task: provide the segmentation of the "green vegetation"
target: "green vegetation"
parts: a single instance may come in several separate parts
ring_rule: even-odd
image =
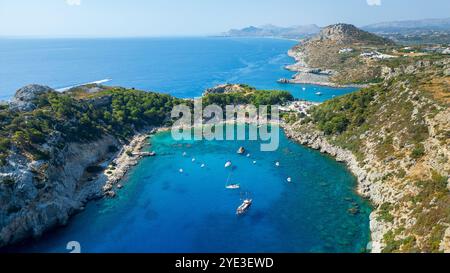
[[[185,104],[192,107],[192,101],[177,99],[168,95],[121,88],[109,88],[103,87],[100,91],[92,93],[86,91],[86,87],[80,87],[65,93],[50,92],[39,96],[33,103],[37,106],[35,110],[28,112],[11,111],[8,107],[1,106],[0,111],[0,166],[5,165],[7,157],[13,147],[17,148],[20,153],[33,160],[50,160],[50,153],[42,145],[50,141],[57,147],[61,149],[69,142],[86,142],[96,140],[107,134],[125,140],[140,129],[151,126],[171,125],[170,114],[174,106],[180,104]],[[211,94],[205,97],[204,102],[205,106],[213,103],[223,106],[231,104],[241,104],[268,105],[281,104],[294,99],[290,93],[282,91],[259,91],[251,87],[243,85],[244,91],[224,94]],[[115,152],[118,148],[111,146],[108,151]]]
[[[302,120],[303,130],[320,129],[330,143],[351,151],[357,158],[362,167],[368,169],[371,174],[381,174],[380,178],[374,182],[389,189],[404,190],[404,196],[398,198],[388,192],[387,197],[394,197],[392,203],[386,203],[377,208],[377,220],[392,224],[394,228],[384,235],[385,252],[440,252],[441,243],[450,220],[450,197],[448,188],[447,164],[449,160],[445,152],[436,154],[436,150],[448,146],[448,135],[444,111],[448,111],[448,78],[441,72],[447,68],[445,57],[431,54],[426,56],[399,58],[381,61],[382,64],[396,69],[389,79],[351,94],[339,97],[312,108],[310,112],[311,116]],[[434,138],[438,144],[430,139],[430,131],[434,128]],[[434,124],[432,129],[429,124]]]
[[[364,124],[370,113],[369,105],[373,100],[374,94],[378,90],[374,87],[368,89],[347,95],[337,99],[326,102],[318,107],[313,108],[312,113],[311,111],[313,121],[318,124],[319,128],[328,135],[342,134],[344,132],[353,128],[358,128]]]
[[[379,214],[378,219],[379,221],[392,222],[394,219],[393,215],[390,213],[393,207],[391,203],[385,203],[379,207]]]
[[[422,157],[425,155],[425,148],[423,144],[417,144],[413,151],[412,150],[411,156],[412,158],[417,159],[421,158]]]
[[[286,91],[276,91],[256,90],[252,88],[247,87],[245,92],[234,92],[222,94],[210,94],[206,95],[203,99],[203,105],[209,105],[214,104],[218,105],[222,107],[229,105],[251,104],[257,107],[261,105],[279,105],[294,100],[293,95]]]
[[[62,148],[66,142],[81,142],[99,139],[106,133],[124,139],[130,136],[137,130],[147,126],[159,126],[169,120],[169,114],[173,106],[182,101],[167,95],[118,88],[114,88],[93,94],[84,94],[84,98],[80,98],[80,93],[60,93],[52,92],[41,95],[35,102],[37,109],[30,112],[14,112],[6,108],[0,109],[0,164],[4,164],[7,156],[13,145],[26,156],[36,160],[49,160],[49,152],[42,148],[42,144],[50,140],[59,141],[54,146]]]
[[[383,239],[386,246],[383,250],[383,253],[390,253],[402,251],[403,252],[417,252],[417,251],[414,247],[416,243],[416,241],[415,237],[411,236],[409,236],[403,239],[396,239],[396,235],[393,231],[389,231],[384,235]]]
[[[417,220],[415,224],[412,228],[412,231],[420,236],[425,237],[423,248],[425,252],[439,252],[439,246],[446,228],[442,223],[446,223],[450,222],[450,195],[448,194],[447,183],[447,178],[434,171],[430,180],[423,181],[419,181],[416,183],[420,190],[420,193],[412,198],[413,202],[417,205],[414,211],[414,216]]]

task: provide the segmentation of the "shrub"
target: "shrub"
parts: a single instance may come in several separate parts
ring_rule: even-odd
[[[389,212],[392,210],[392,204],[390,203],[385,203],[381,205],[379,209],[378,218],[376,218],[380,221],[388,222],[392,222],[394,219],[393,215]]]
[[[416,146],[411,153],[411,157],[415,159],[418,159],[424,156],[425,154],[425,146],[424,148],[423,144],[420,144],[416,145]]]

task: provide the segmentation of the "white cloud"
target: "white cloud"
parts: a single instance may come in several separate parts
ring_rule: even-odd
[[[67,5],[72,6],[80,6],[81,4],[81,0],[66,0]]]
[[[381,0],[366,0],[368,5],[371,6],[381,6],[382,3]]]

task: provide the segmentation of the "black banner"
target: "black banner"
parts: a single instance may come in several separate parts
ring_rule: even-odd
[[[225,272],[319,272],[327,270],[342,270],[346,272],[361,272],[369,270],[378,270],[382,272],[395,270],[418,269],[422,267],[429,270],[434,266],[444,265],[450,261],[450,256],[443,254],[439,255],[419,254],[387,254],[271,254],[168,254],[62,254],[26,254],[22,255],[4,254],[0,256],[0,263],[4,266],[9,263],[14,266],[15,270],[20,270],[22,266],[26,267],[33,265],[45,266],[45,270],[63,272],[69,269],[84,272],[96,269],[104,272],[121,270],[125,273],[132,272]]]

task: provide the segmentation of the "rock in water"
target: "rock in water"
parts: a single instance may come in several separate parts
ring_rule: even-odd
[[[50,92],[54,92],[54,90],[49,87],[45,86],[38,85],[32,84],[33,85],[28,85],[18,90],[17,91],[10,105],[12,110],[23,111],[30,111],[35,110],[36,106],[33,101],[41,95]]]

